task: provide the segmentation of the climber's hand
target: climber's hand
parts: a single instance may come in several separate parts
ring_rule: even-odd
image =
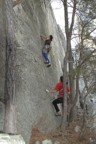
[[[46,89],[46,92],[49,93],[49,91],[50,90]]]

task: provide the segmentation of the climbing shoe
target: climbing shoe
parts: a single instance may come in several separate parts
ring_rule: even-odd
[[[55,115],[57,116],[61,116],[61,112],[59,111],[60,112],[56,112]]]
[[[50,62],[47,66],[48,67],[52,66],[51,65]]]
[[[49,62],[47,61],[43,62],[46,64],[49,64]]]

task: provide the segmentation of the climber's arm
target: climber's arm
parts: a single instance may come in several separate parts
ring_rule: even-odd
[[[49,38],[45,37],[47,36],[41,35],[40,36],[42,40],[47,40]]]
[[[60,90],[59,85],[59,83],[57,83],[55,87],[51,90],[47,90],[46,88],[46,92],[48,93],[55,93],[59,91]]]
[[[46,88],[46,92],[49,93],[56,93],[57,91],[53,89],[54,90],[47,90]]]

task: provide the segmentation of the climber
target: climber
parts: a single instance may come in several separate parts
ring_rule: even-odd
[[[60,77],[60,82],[56,84],[56,85],[53,90],[49,91],[50,90],[46,90],[46,92],[51,93],[59,92],[58,93],[58,98],[54,100],[53,101],[52,103],[56,111],[56,114],[54,115],[58,116],[62,114],[61,113],[58,107],[58,104],[62,104],[63,107],[63,98],[64,94],[63,85],[63,76]],[[70,93],[70,89],[68,85],[68,82],[66,82],[66,91],[69,96]]]
[[[48,57],[48,55],[52,47],[51,48],[51,43],[53,39],[53,36],[51,35],[49,35],[49,38],[46,37],[42,35],[40,36],[41,38],[44,42],[44,46],[42,50],[42,54],[44,58],[45,62],[43,63],[47,64],[47,67],[50,67],[51,65],[50,61]]]

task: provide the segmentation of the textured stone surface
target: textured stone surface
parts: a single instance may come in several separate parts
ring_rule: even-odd
[[[3,11],[3,0],[0,0],[0,98],[1,100],[4,96],[4,83],[5,69],[5,43],[6,39],[5,34],[5,25],[4,27],[5,23],[4,25]],[[4,110],[3,112],[4,108],[4,106],[0,101],[0,131],[4,130],[3,129],[4,115]]]
[[[2,0],[0,2],[0,83],[2,83],[2,85],[0,85],[0,97],[2,97],[4,92],[4,78],[5,74],[4,72],[4,68],[5,62],[4,64],[5,60],[5,40],[6,42],[5,33],[4,22],[2,8],[1,8],[3,4]]]
[[[64,48],[65,40],[60,29],[57,25],[51,8],[50,5],[47,0],[22,0],[22,3],[19,4],[14,7],[14,14],[15,36],[16,36],[15,40],[17,48],[16,49],[16,97],[17,103],[16,101],[17,113],[17,121],[18,133],[20,133],[23,137],[26,142],[28,142],[30,138],[32,130],[32,128],[37,127],[43,132],[49,132],[53,130],[60,125],[60,121],[61,121],[60,117],[55,117],[54,112],[54,110],[51,103],[52,101],[51,95],[46,94],[46,88],[48,89],[52,89],[62,73],[61,66],[63,61],[64,53]],[[48,68],[46,66],[43,62],[42,54],[41,51],[43,46],[43,42],[41,41],[40,36],[42,34],[47,35],[52,34],[54,38],[54,40],[52,43],[52,50],[50,54],[50,58],[52,63],[52,67]],[[0,89],[0,94],[3,95],[4,93],[4,80],[2,77],[2,73],[4,74],[4,65],[3,56],[4,58],[5,40],[4,29],[3,14],[0,8],[0,33],[3,33],[0,37],[0,57],[3,61],[0,61],[0,68],[3,64],[3,68],[0,72],[0,78],[1,82]],[[4,7],[1,5],[2,1],[0,1],[0,7]],[[2,123],[0,128],[1,130],[2,128]],[[0,116],[1,118],[1,113]]]
[[[0,144],[25,144],[25,143],[21,135],[10,135],[4,134],[0,134]]]

